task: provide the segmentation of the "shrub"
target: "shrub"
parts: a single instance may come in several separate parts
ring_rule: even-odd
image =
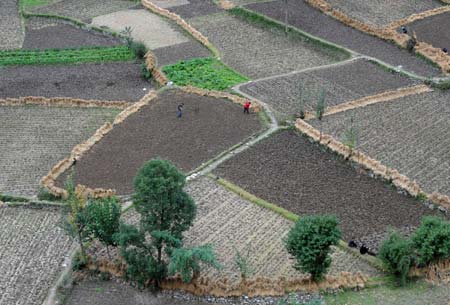
[[[71,267],[73,271],[77,271],[81,270],[86,266],[87,262],[87,258],[79,252],[76,252],[73,258],[72,262]]]
[[[141,75],[144,79],[148,80],[152,77],[152,73],[151,71],[147,69],[147,67],[145,63],[142,63],[141,68]]]
[[[169,265],[169,275],[175,275],[177,272],[180,273],[183,282],[187,283],[194,279],[199,277],[201,269],[201,264],[213,267],[217,269],[221,269],[221,265],[218,262],[212,247],[209,244],[204,246],[191,248],[183,248],[175,249],[171,257],[171,261]]]
[[[185,176],[173,165],[167,161],[157,159],[147,162],[139,171],[134,180],[135,194],[133,198],[135,210],[140,214],[141,218],[138,228],[125,224],[121,224],[118,238],[121,254],[127,264],[127,275],[141,286],[145,285],[151,282],[155,288],[159,287],[160,283],[167,275],[167,258],[171,256],[174,249],[179,248],[183,237],[182,233],[188,229],[192,224],[196,214],[196,206],[188,194],[183,191],[185,183]]]
[[[235,250],[235,259],[234,257],[235,264],[239,270],[240,271],[241,279],[245,279],[252,275],[253,271],[249,263],[249,259],[250,253],[249,249],[248,249],[246,254],[244,255],[236,249]]]
[[[286,242],[286,247],[289,253],[294,256],[297,261],[294,268],[300,271],[306,272],[311,274],[312,279],[317,280],[321,280],[326,273],[331,263],[331,259],[329,255],[332,245],[337,245],[341,235],[338,225],[338,221],[336,217],[332,216],[306,216],[299,219],[289,233]]]
[[[405,284],[410,269],[414,262],[412,243],[410,240],[403,237],[397,232],[392,232],[389,236],[383,243],[379,251],[378,256],[388,271],[399,279],[401,286]]]
[[[107,249],[108,257],[111,259],[109,251],[109,246],[115,246],[116,244],[114,237],[114,234],[118,233],[119,229],[121,212],[121,207],[117,198],[112,196],[111,198],[97,199],[88,202],[87,209],[89,226],[89,230],[95,238],[97,238],[101,243],[105,245]]]
[[[450,222],[438,217],[428,216],[423,218],[419,227],[417,228],[412,237],[413,244],[416,251],[418,264],[422,266],[439,261],[440,260],[450,258]]]
[[[40,200],[49,201],[59,201],[62,199],[52,194],[45,188],[41,187],[38,192],[37,198]]]
[[[144,58],[145,54],[147,53],[147,49],[144,43],[141,42],[131,41],[128,45],[130,49],[136,57],[140,59]]]

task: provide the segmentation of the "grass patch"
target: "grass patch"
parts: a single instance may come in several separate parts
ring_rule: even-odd
[[[263,15],[241,7],[236,7],[227,11],[235,16],[258,26],[272,30],[276,30],[284,33],[293,39],[297,39],[303,42],[309,43],[311,46],[319,51],[324,53],[338,61],[342,61],[351,57],[351,53],[343,48],[302,31],[294,27],[282,23],[269,17]]]
[[[249,80],[248,78],[238,73],[226,66],[220,61],[214,58],[202,58],[200,59],[194,59],[185,61],[181,61],[175,64],[163,67],[162,71],[166,74],[169,79],[179,86],[184,86],[189,85],[205,89],[216,90],[224,90],[239,83],[245,82]]]
[[[33,7],[46,5],[52,2],[50,1],[52,0],[23,0],[23,4],[24,8],[31,8]]]
[[[0,193],[0,201],[5,202],[27,202],[30,200],[28,199],[23,197],[17,196],[5,195]]]
[[[416,305],[447,304],[449,294],[445,285],[441,286],[435,286],[420,280],[412,280],[403,287],[398,287],[393,280],[388,281],[384,281],[379,284],[361,291],[346,290],[336,294],[325,294],[324,297],[327,305],[356,305],[360,304],[369,305],[400,304]]]
[[[35,65],[58,64],[83,63],[90,62],[128,61],[135,58],[134,53],[126,46],[118,46],[116,47],[99,47],[75,49],[59,49],[37,50],[22,50],[0,51],[0,66],[21,65]]]

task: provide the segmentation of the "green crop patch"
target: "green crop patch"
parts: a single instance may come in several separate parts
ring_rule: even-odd
[[[22,50],[0,51],[0,66],[23,65],[35,65],[58,64],[68,64],[94,62],[128,61],[135,58],[134,53],[126,46],[118,46],[116,47],[99,47],[75,49],[59,49],[37,50]]]
[[[176,64],[163,67],[163,71],[171,81],[180,86],[184,86],[189,85],[205,89],[216,90],[224,90],[234,85],[250,80],[246,77],[239,74],[225,65],[220,61],[213,58],[204,58],[200,59],[197,59],[182,61]]]

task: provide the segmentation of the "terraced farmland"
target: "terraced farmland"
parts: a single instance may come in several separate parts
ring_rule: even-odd
[[[372,95],[399,88],[411,86],[419,82],[400,75],[388,72],[377,65],[363,59],[359,59],[346,62],[335,66],[297,72],[272,78],[256,81],[240,86],[240,90],[270,105],[276,112],[282,116],[291,116],[299,113],[300,109],[299,95],[300,97],[300,87],[305,101],[305,110],[314,112],[317,102],[321,89],[326,91],[326,104],[328,108],[346,102]]]
[[[333,135],[336,139],[340,139],[351,117],[353,117],[359,136],[359,142],[357,147],[370,156],[393,168],[416,181],[429,193],[436,191],[450,195],[450,143],[448,135],[450,128],[450,94],[438,91],[406,97],[389,102],[381,103],[325,117],[323,121],[323,132]],[[313,126],[318,126],[318,122],[312,121]]]
[[[335,54],[331,54],[315,46],[311,43],[287,37],[283,33],[260,27],[233,16],[227,13],[220,13],[196,18],[190,20],[191,24],[208,37],[211,42],[220,50],[223,55],[223,61],[237,71],[251,78],[260,78],[264,77],[331,63],[343,59],[346,55],[339,53]]]
[[[141,77],[140,64],[124,62],[124,63],[87,64],[69,65],[25,66],[15,66],[0,68],[0,98],[14,98],[28,96],[63,97],[82,98],[80,99],[122,100],[132,102],[139,100],[147,92],[142,89],[151,89],[152,85]]]
[[[193,198],[197,205],[197,216],[193,226],[185,234],[185,245],[190,246],[196,246],[209,243],[213,245],[220,261],[224,265],[224,269],[220,271],[211,268],[204,271],[206,275],[214,280],[223,277],[228,277],[232,282],[240,280],[239,271],[235,265],[234,261],[236,249],[243,254],[249,253],[249,263],[253,270],[255,277],[261,276],[273,278],[281,277],[292,278],[302,278],[306,276],[292,268],[294,262],[285,249],[283,241],[293,224],[292,222],[269,210],[250,203],[219,185],[209,178],[204,177],[192,181],[187,185],[186,190]],[[334,249],[332,266],[328,274],[337,275],[343,271],[354,273],[359,271],[370,276],[378,275],[378,271],[363,261],[339,249]],[[128,221],[137,222],[138,215],[133,212],[128,217]]]
[[[63,267],[63,263],[68,256],[73,245],[71,241],[58,225],[61,215],[59,210],[47,208],[26,208],[0,207],[0,263],[0,285],[1,289],[0,298],[0,305],[19,305],[42,304],[47,295],[49,289],[54,283]]]
[[[0,50],[9,49],[17,49],[21,48],[23,42],[24,36],[22,29],[22,22],[18,10],[18,2],[15,0],[2,0],[0,3],[0,39],[1,43],[0,46]]]
[[[393,66],[401,66],[406,70],[424,76],[434,76],[442,74],[440,70],[405,50],[400,48],[393,44],[357,30],[346,25],[310,6],[302,0],[296,1],[288,1],[288,24],[314,35],[332,42],[350,49],[358,53],[379,59]],[[255,3],[247,5],[246,8],[268,16],[284,23],[285,17],[285,6],[283,0]]]
[[[79,160],[75,166],[75,182],[94,188],[98,187],[116,189],[118,194],[128,195],[133,192],[133,179],[140,167],[148,160],[158,157],[171,161],[185,173],[193,170],[217,155],[254,134],[259,132],[262,128],[257,114],[244,115],[241,107],[226,99],[220,99],[188,93],[175,89],[162,92],[156,99],[136,113],[127,118],[124,122],[117,126]],[[182,118],[177,118],[177,105],[184,103]],[[59,180],[61,187],[65,181],[63,176]]]
[[[406,26],[410,33],[415,33],[417,37],[418,41],[426,42],[439,49],[446,48],[450,51],[450,33],[445,29],[448,29],[450,25],[450,12],[447,12],[433,16],[411,23]]]
[[[419,1],[413,0],[351,0],[347,1],[333,0],[326,0],[332,7],[343,12],[349,16],[368,24],[381,28],[394,21],[405,18],[411,15],[443,6],[443,2],[436,0],[423,0]]]
[[[0,156],[0,192],[5,192],[17,194],[26,194],[33,195],[37,193],[40,179],[59,161],[68,155],[74,146],[88,139],[95,131],[99,127],[109,120],[113,119],[119,110],[99,108],[79,108],[35,106],[0,106],[0,143],[2,143],[2,152]]]
[[[317,145],[310,142],[305,136],[299,135],[293,130],[278,133],[250,148],[246,153],[237,155],[221,164],[215,171],[218,176],[223,177],[255,195],[299,215],[332,214],[336,215],[340,221],[340,226],[345,240],[353,239],[364,240],[369,236],[384,234],[391,226],[403,231],[418,225],[422,216],[437,213],[430,210],[417,201],[399,193],[383,182],[372,178],[364,172],[360,172],[348,163],[329,152],[321,150]],[[373,238],[369,245],[375,247],[379,246],[379,240]]]

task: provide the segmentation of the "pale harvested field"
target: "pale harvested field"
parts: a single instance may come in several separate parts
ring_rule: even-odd
[[[188,0],[149,0],[153,3],[158,6],[162,8],[169,8],[178,6],[187,5],[190,3]]]
[[[0,50],[9,49],[20,49],[22,45],[24,37],[24,32],[23,32],[21,19],[19,15],[18,8],[18,0],[1,0],[0,3]]]
[[[0,106],[0,141],[2,147],[0,157],[0,192],[35,195],[39,186],[39,180],[60,160],[68,156],[74,146],[86,140],[105,122],[113,119],[119,110],[95,108],[46,107],[44,106]]]
[[[197,205],[197,217],[193,226],[185,235],[185,246],[196,246],[206,244],[212,244],[224,269],[220,271],[212,269],[206,270],[204,274],[214,279],[227,277],[233,281],[239,281],[239,272],[234,263],[235,248],[244,254],[249,253],[249,262],[254,272],[253,276],[297,278],[306,276],[292,268],[293,262],[285,249],[283,242],[293,224],[292,222],[269,210],[258,206],[247,201],[217,184],[209,178],[203,177],[189,183],[186,190],[193,198]],[[342,271],[353,272],[360,271],[369,275],[375,275],[379,273],[364,262],[336,248],[333,257],[333,262],[329,274],[336,275]],[[131,212],[136,217],[135,212]]]
[[[131,27],[132,30],[131,35],[135,41],[142,41],[148,48],[153,49],[160,48],[182,43],[190,41],[190,40],[161,17],[146,10],[142,9],[134,9],[132,10],[125,10],[109,14],[96,17],[93,19],[92,24],[99,26],[105,26],[117,32],[121,32],[126,27]]]
[[[444,4],[438,0],[343,0],[327,0],[333,7],[356,19],[371,25],[379,27],[383,27],[392,22],[409,16],[413,14],[440,7]]]
[[[302,87],[305,102],[304,109],[308,111],[314,111],[316,107],[319,94],[321,90],[325,90],[326,94],[326,106],[331,107],[343,103],[384,92],[414,85],[418,82],[398,74],[388,72],[377,65],[363,59],[358,59],[347,63],[325,68],[285,75],[274,78],[260,80],[241,86],[240,90],[266,103],[282,117],[295,115],[299,113],[300,109],[299,94]]]
[[[49,289],[55,282],[62,268],[63,263],[73,245],[71,241],[58,225],[61,214],[60,210],[47,208],[40,209],[16,207],[2,207],[0,213],[0,305],[29,305],[42,304],[47,295]]]
[[[207,37],[219,49],[223,56],[221,59],[227,64],[239,72],[251,78],[259,78],[326,64],[336,61],[343,58],[337,58],[317,48],[311,44],[300,40],[287,37],[283,33],[262,28],[226,13],[220,13],[211,15],[190,19],[190,23]]]
[[[90,22],[93,17],[104,15],[136,6],[136,2],[128,0],[63,0],[46,6],[33,8],[32,13],[49,14],[66,16],[84,21],[85,22]]]
[[[323,132],[333,135],[336,139],[341,139],[344,132],[349,124],[349,120],[353,116],[359,136],[358,148],[373,158],[378,160],[387,165],[396,169],[401,173],[415,180],[428,192],[436,191],[450,195],[450,140],[449,136],[450,126],[450,94],[437,91],[435,92],[406,97],[390,102],[380,103],[328,116],[323,119]],[[313,125],[318,126],[318,123],[313,121]]]

